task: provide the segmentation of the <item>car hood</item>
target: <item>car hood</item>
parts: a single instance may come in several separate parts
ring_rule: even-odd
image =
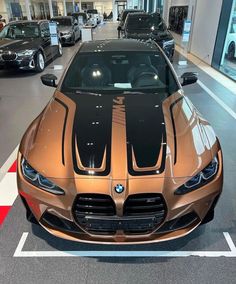
[[[17,40],[4,38],[2,39],[0,39],[0,51],[11,51],[15,52],[21,50],[36,48],[38,43],[38,39],[21,39]]]
[[[64,33],[71,32],[72,31],[72,27],[70,26],[59,26],[58,28],[60,32]]]
[[[61,178],[82,178],[86,177],[116,179],[128,179],[146,177],[167,178],[188,177],[193,176],[209,164],[215,154],[217,142],[216,137],[209,123],[200,116],[187,98],[180,91],[168,97],[164,94],[145,94],[113,95],[104,95],[86,94],[66,96],[61,93],[57,92],[44,111],[31,125],[23,138],[20,148],[20,152],[28,160],[29,164],[46,177]]]

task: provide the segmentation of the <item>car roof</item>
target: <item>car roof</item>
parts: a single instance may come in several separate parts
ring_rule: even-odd
[[[74,17],[71,16],[55,16],[50,19],[62,19],[66,18],[70,19]]]
[[[33,23],[38,24],[46,22],[50,22],[47,20],[20,20],[18,21],[12,21],[8,23],[9,25],[13,24],[28,23]]]
[[[157,46],[154,42],[150,41],[144,41],[133,39],[112,39],[110,40],[100,40],[94,41],[84,42],[81,46],[79,53],[85,53],[90,52],[88,53],[101,52],[109,52],[130,51],[150,51],[157,50]]]

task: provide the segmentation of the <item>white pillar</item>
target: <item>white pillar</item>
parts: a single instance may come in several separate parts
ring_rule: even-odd
[[[64,14],[62,15],[67,16],[66,2],[66,0],[63,0],[63,6]]]
[[[25,0],[25,4],[27,17],[28,20],[32,20],[30,9],[29,2],[29,0]]]
[[[112,6],[113,18],[113,22],[117,22],[118,15],[117,12],[117,3],[116,5],[115,0],[112,0]]]
[[[149,0],[147,0],[147,11],[146,11],[148,14],[149,10]]]
[[[154,5],[153,3],[154,6],[152,10],[154,12],[158,11],[157,10],[157,0],[154,0]]]
[[[79,11],[82,12],[82,0],[80,0],[79,3]]]
[[[142,0],[142,9],[144,9],[144,0]]]
[[[75,12],[75,0],[72,1],[73,8],[73,12]]]
[[[53,13],[52,0],[48,0],[49,8],[50,14],[50,18],[53,18],[54,14],[53,16]]]

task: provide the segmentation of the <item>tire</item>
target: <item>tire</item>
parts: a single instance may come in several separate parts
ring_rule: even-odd
[[[57,52],[58,57],[61,57],[63,55],[62,46],[61,42],[59,40],[58,49],[58,54]]]
[[[42,72],[45,68],[45,59],[42,52],[40,51],[36,54],[35,59],[35,71],[38,73]]]
[[[71,40],[71,45],[74,46],[76,42],[75,39],[75,34],[73,34],[72,41]]]
[[[235,43],[233,42],[231,42],[228,48],[228,58],[229,60],[233,60],[235,56]]]

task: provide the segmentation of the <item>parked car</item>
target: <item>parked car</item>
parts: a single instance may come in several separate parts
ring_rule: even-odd
[[[229,60],[234,60],[232,59],[236,58],[236,14],[234,14],[232,18],[231,28],[228,35],[227,34],[226,43],[226,55]]]
[[[118,38],[119,38],[121,33],[124,29],[124,25],[126,18],[129,13],[137,13],[144,12],[144,10],[130,9],[127,9],[123,10],[121,14],[118,18],[117,20],[119,21],[119,24],[117,28],[118,32]]]
[[[200,114],[184,94],[182,87],[197,81],[197,74],[189,72],[182,75],[180,83],[173,68],[160,48],[155,42],[144,42],[131,39],[83,42],[59,83],[55,75],[47,73],[41,77],[43,83],[56,89],[53,97],[43,111],[33,122],[24,135],[19,148],[17,167],[18,190],[27,211],[27,217],[30,221],[38,223],[53,235],[70,240],[99,243],[134,243],[157,242],[181,237],[191,232],[199,225],[211,221],[214,215],[214,209],[222,190],[223,174],[222,151],[218,140],[211,126]],[[93,52],[99,48],[99,52]]]
[[[171,61],[172,61],[174,55],[175,45],[174,39],[170,32],[168,31],[163,19],[162,18],[159,13],[151,13],[153,14],[145,13],[130,13],[127,17],[124,26],[123,37],[143,40],[147,40],[151,39],[158,43],[158,44],[163,50]]]
[[[96,25],[100,24],[101,20],[101,16],[98,12],[97,9],[90,9],[86,11],[88,15],[90,18],[94,18],[96,21]]]
[[[76,41],[80,39],[81,35],[81,31],[79,26],[77,22],[73,16],[58,16],[53,18],[50,20],[57,23],[60,34],[61,40],[62,40],[62,44],[68,44],[75,45]]]
[[[83,12],[76,12],[72,13],[72,15],[76,20],[80,27],[81,26],[83,25],[80,25],[79,19],[82,18],[83,24],[86,24],[88,20],[88,16],[87,13]]]
[[[44,69],[47,62],[51,60],[57,56],[62,56],[62,48],[61,43],[59,38],[59,45],[52,46],[51,41],[49,29],[49,22],[45,20],[40,21],[20,21],[12,22],[5,26],[3,30],[0,33],[0,69],[7,69],[11,67],[26,70],[33,70],[37,72],[42,72]]]

